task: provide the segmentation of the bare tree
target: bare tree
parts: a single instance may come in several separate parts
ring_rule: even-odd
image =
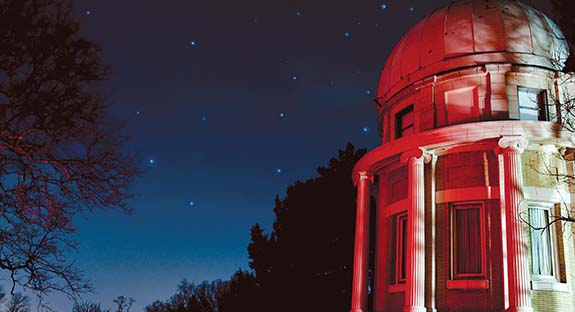
[[[73,307],[72,312],[111,312],[108,310],[103,309],[99,303],[89,302],[76,302]]]
[[[155,300],[153,303],[145,307],[145,312],[167,312],[171,311],[168,303],[165,303],[159,300]]]
[[[243,293],[246,289],[254,285],[253,276],[240,270],[234,275],[230,281],[217,280],[210,282],[206,281],[196,284],[185,279],[181,281],[177,287],[177,292],[164,302],[157,300],[145,307],[145,312],[167,312],[171,311],[186,312],[210,312],[233,311],[239,311],[247,307],[253,308],[253,301],[248,302],[242,302],[242,300],[253,300],[255,297],[238,298],[241,291],[244,295],[249,293]]]
[[[14,293],[16,294],[12,295],[6,307],[6,312],[30,312],[30,301],[28,297],[20,293]]]
[[[566,61],[565,71],[570,72],[575,72],[575,54],[573,53],[575,50],[575,3],[571,1],[559,0],[552,0],[551,3],[553,6],[554,12],[556,16],[556,20],[563,33],[565,39],[569,46],[570,51],[572,52]]]
[[[69,251],[74,248],[72,218],[77,214],[99,208],[120,208],[128,211],[125,201],[129,196],[128,187],[137,171],[133,161],[122,150],[125,141],[116,127],[106,120],[104,100],[97,88],[97,83],[107,78],[108,69],[101,61],[98,46],[78,35],[78,25],[71,17],[71,0],[0,0],[0,270],[7,272],[12,282],[10,292],[14,294],[16,285],[32,290],[41,298],[51,291],[60,291],[72,297],[91,288],[69,258]]]
[[[117,304],[117,308],[116,312],[129,312],[132,305],[135,301],[135,299],[131,298],[127,298],[123,296],[118,296],[117,298],[112,301]]]

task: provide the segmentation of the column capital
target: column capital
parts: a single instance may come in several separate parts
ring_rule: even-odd
[[[423,157],[423,161],[428,164],[431,160],[431,154],[423,149],[421,148],[417,148],[415,149],[409,150],[401,154],[400,159],[401,162],[404,163],[408,162],[411,158],[419,159]]]
[[[374,175],[365,171],[361,171],[359,172],[358,173],[358,178],[354,179],[354,185],[358,186],[357,185],[358,183],[362,181],[367,180],[371,183],[375,182],[374,181]]]
[[[374,178],[372,174],[368,174],[366,171],[363,171],[359,172],[359,178],[360,182],[362,180],[369,179],[371,183],[372,181],[373,183],[373,178]]]
[[[508,136],[503,136],[499,139],[498,143],[498,147],[502,150],[499,152],[503,152],[504,150],[508,150],[510,149],[515,151],[521,153],[523,152],[525,147],[527,147],[529,143],[528,141],[524,136],[520,135],[512,135]]]

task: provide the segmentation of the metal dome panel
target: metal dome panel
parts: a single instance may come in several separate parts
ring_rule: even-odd
[[[392,51],[382,73],[378,93],[378,98],[385,101],[399,91],[416,81],[435,74],[484,63],[499,63],[503,62],[538,66],[556,70],[561,69],[568,54],[567,45],[561,32],[552,20],[532,7],[515,0],[472,0],[455,2],[447,7],[437,10],[421,21],[407,32]]]

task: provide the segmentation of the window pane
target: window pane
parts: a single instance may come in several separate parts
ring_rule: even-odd
[[[407,246],[407,216],[403,216],[401,220],[402,233],[401,256],[402,261],[401,262],[401,271],[400,280],[405,280],[406,278],[406,268]]]
[[[536,92],[532,92],[528,89],[519,88],[518,92],[519,102],[519,106],[523,108],[528,108],[536,110],[538,109],[538,103],[537,94]]]
[[[549,210],[543,209],[531,208],[529,212],[530,214],[530,223],[533,228],[544,228],[544,230],[537,230],[533,229],[531,232],[531,240],[532,244],[531,248],[532,258],[533,274],[538,275],[554,276],[553,267],[552,248],[550,230],[547,226],[549,221]]]
[[[531,120],[535,121],[539,120],[538,114],[540,113],[536,110],[531,109],[521,108],[520,115],[520,119],[523,120]]]
[[[396,138],[399,138],[409,134],[413,133],[414,118],[413,105],[410,105],[395,115],[396,129]]]
[[[405,283],[406,277],[406,268],[407,246],[407,214],[403,213],[395,216],[394,226],[395,244],[395,269],[393,278],[392,282],[396,284],[401,283]]]
[[[412,126],[413,126],[414,119],[413,121],[413,115],[414,115],[412,110],[411,110],[407,112],[402,116],[401,125],[402,123],[402,129],[405,129]]]
[[[519,116],[521,120],[534,120],[547,121],[548,119],[547,95],[545,90],[525,88],[523,87],[518,87]]]
[[[413,133],[413,129],[414,129],[412,125],[411,127],[403,129],[402,132],[402,136],[412,135],[411,134]]]
[[[455,239],[456,243],[456,274],[482,274],[482,248],[481,244],[480,211],[480,207],[475,208],[455,209],[456,235]]]

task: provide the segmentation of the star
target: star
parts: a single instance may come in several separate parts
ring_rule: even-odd
[[[277,168],[276,171],[277,174],[280,174],[284,171],[280,168]]]
[[[409,9],[410,12],[413,12],[415,10],[414,6],[410,6]]]
[[[140,111],[136,111],[136,116],[140,116],[141,114],[141,112]]]
[[[191,202],[190,200],[189,205],[193,207],[195,204],[192,200]]]
[[[86,16],[90,16],[91,15],[91,11],[92,10],[89,9],[85,10],[85,14]]]
[[[286,115],[282,112],[280,112],[279,116],[281,117],[279,118],[284,118],[285,116]]]
[[[299,11],[297,11],[296,14],[297,16],[301,16],[301,12]]]
[[[335,82],[334,81],[330,81],[329,84],[330,86],[334,86],[335,84]]]
[[[148,163],[151,165],[153,165],[157,162],[153,159],[149,159]]]
[[[197,45],[197,42],[193,40],[191,42],[190,40],[190,45],[194,47]]]
[[[363,127],[362,130],[362,132],[366,134],[369,133],[369,128],[367,127]]]
[[[381,3],[380,6],[381,9],[384,10],[388,7],[387,6],[385,3]]]
[[[205,122],[206,120],[207,122],[207,116],[203,116],[202,115],[201,120]]]
[[[298,79],[299,78],[295,75],[292,75],[292,80],[294,80],[294,81]]]
[[[345,32],[344,35],[344,37],[349,38],[350,37],[350,33],[349,32]]]
[[[369,89],[365,91],[365,93],[366,95],[370,95],[371,93],[371,92]]]

